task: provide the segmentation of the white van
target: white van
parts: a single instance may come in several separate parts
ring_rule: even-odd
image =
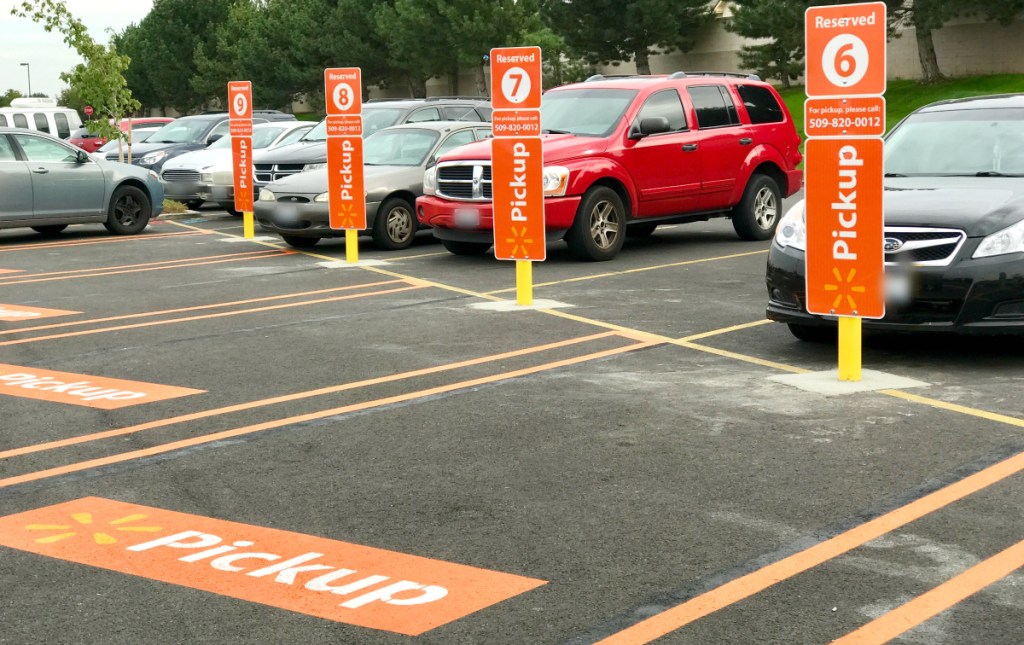
[[[66,140],[72,131],[82,127],[82,122],[77,111],[73,109],[57,105],[56,99],[35,97],[14,99],[9,107],[0,108],[0,127],[14,127],[30,129],[41,131]]]

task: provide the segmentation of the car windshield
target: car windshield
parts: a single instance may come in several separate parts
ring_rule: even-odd
[[[285,129],[282,127],[269,127],[265,128],[254,128],[252,135],[252,149],[263,149],[268,147],[281,133]],[[219,139],[207,147],[207,149],[218,149],[231,148],[231,136],[226,136]]]
[[[543,130],[555,132],[568,133],[581,136],[604,137],[609,135],[619,123],[628,107],[637,95],[637,91],[620,89],[574,89],[547,93],[542,97],[541,118],[541,126]]]
[[[160,143],[198,143],[210,125],[210,121],[197,119],[180,119],[157,130],[150,139],[151,142]]]
[[[892,132],[886,140],[885,151],[885,173],[892,176],[1024,176],[1024,110],[1009,108],[991,108],[987,109],[964,109],[919,113],[910,116]]]
[[[366,138],[364,146],[364,164],[371,165],[413,166],[422,165],[439,137],[439,133],[435,130],[415,129],[404,129],[399,129],[379,131]]]
[[[395,125],[401,116],[403,110],[394,108],[376,108],[366,107],[363,111],[363,134],[367,136],[381,129]],[[326,141],[327,137],[326,120],[322,120],[300,140],[305,141]]]

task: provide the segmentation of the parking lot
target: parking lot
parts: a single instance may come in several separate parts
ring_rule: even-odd
[[[865,336],[864,367],[923,382],[916,387],[827,396],[778,382],[773,377],[836,368],[835,345],[803,343],[764,318],[767,242],[740,242],[727,220],[668,227],[627,244],[613,262],[581,263],[557,242],[534,270],[536,309],[516,308],[513,264],[451,255],[428,236],[401,252],[382,252],[362,238],[359,266],[346,266],[342,239],[299,252],[270,237],[243,240],[241,220],[208,207],[198,215],[160,217],[141,236],[111,237],[99,224],[72,228],[51,239],[19,229],[0,232],[0,585],[0,642],[297,643],[827,643],[850,635],[850,642],[1017,643],[1024,641],[1024,588],[1020,500],[1024,490],[1024,347],[1019,339]],[[253,572],[304,553],[326,554],[319,573],[303,569],[288,581]],[[251,546],[255,563],[222,555]]]

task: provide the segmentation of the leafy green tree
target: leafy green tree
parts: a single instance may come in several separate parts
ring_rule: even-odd
[[[448,39],[452,34],[445,26],[445,18],[435,0],[393,0],[393,2],[380,3],[374,10],[376,29],[386,44],[395,72],[407,82],[412,96],[421,98],[426,96],[426,82],[429,78],[454,71]]]
[[[523,43],[530,45],[539,46],[542,51],[544,86],[547,89],[565,84],[583,81],[594,73],[594,66],[569,47],[563,38],[546,25],[532,25],[532,29],[523,35]]]
[[[42,24],[47,32],[56,31],[64,36],[64,42],[76,50],[84,60],[70,71],[61,74],[61,79],[68,83],[84,103],[92,105],[97,118],[89,122],[88,127],[91,132],[110,139],[125,138],[115,122],[139,109],[140,104],[133,96],[125,81],[124,74],[129,64],[129,58],[120,54],[115,45],[105,46],[93,40],[82,22],[70,14],[62,0],[26,0],[12,9],[12,15],[31,19]]]
[[[436,0],[438,11],[451,41],[451,53],[460,68],[475,70],[477,95],[487,96],[485,58],[491,48],[524,44],[525,27],[530,19],[536,16],[536,0],[492,0],[486,3],[475,0]]]
[[[756,70],[765,79],[780,79],[784,87],[791,87],[791,81],[803,75],[805,46],[804,27],[804,12],[809,5],[816,4],[811,0],[736,0],[733,16],[727,24],[727,29],[747,38],[759,40],[768,38],[767,42],[743,46],[739,54],[742,66],[746,69]]]
[[[593,63],[634,60],[639,74],[650,74],[649,56],[659,51],[676,49],[686,51],[693,47],[695,32],[711,20],[708,1],[702,0],[540,0],[540,9],[545,19],[555,32],[563,36],[567,44],[580,52]]]
[[[9,89],[4,93],[0,95],[0,107],[5,107],[10,106],[11,102],[15,99],[23,97],[23,94],[19,91],[15,89]]]

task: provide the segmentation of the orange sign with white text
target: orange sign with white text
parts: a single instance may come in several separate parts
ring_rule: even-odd
[[[541,139],[536,137],[518,138],[496,138],[492,140],[492,173],[494,244],[495,258],[502,260],[519,260],[542,261],[546,259],[543,174],[543,151]]]
[[[864,139],[811,139],[806,142],[806,274],[807,310],[813,314],[884,318],[883,181],[883,141],[878,138]]]
[[[78,374],[5,364],[0,364],[0,394],[102,409],[110,410],[190,395],[204,393],[202,390]]]
[[[490,53],[491,78],[492,82],[492,106],[494,110],[509,109],[538,109],[541,105],[542,83],[542,55],[540,47],[507,47],[492,49]]]
[[[363,140],[360,136],[350,137],[328,137],[327,143],[329,223],[331,229],[360,230],[367,228],[367,218],[365,198],[363,155]]]
[[[360,116],[362,108],[362,98],[361,69],[357,67],[349,68],[327,68],[324,73],[325,85],[326,111],[328,115],[351,115]]]
[[[884,134],[886,119],[885,109],[886,105],[884,97],[880,96],[862,97],[809,98],[805,102],[804,110],[805,116],[804,124],[806,137],[849,137],[880,136]]]
[[[0,545],[36,554],[218,594],[348,624],[414,636],[543,585],[546,581],[313,536],[94,497],[87,497],[0,518]]]
[[[82,312],[52,309],[5,304],[0,304],[0,321],[13,322],[29,320],[35,320],[43,318],[76,314]]]
[[[864,3],[810,7],[805,11],[806,67],[806,93],[809,97],[875,95],[884,94],[886,87],[886,6],[884,2]]]
[[[228,95],[229,115],[230,120],[252,120],[252,86],[250,81],[234,81],[228,83]]]
[[[233,166],[234,204],[235,210],[248,213],[253,211],[254,194],[253,179],[254,171],[252,155],[252,86],[250,81],[234,81],[228,83],[229,131],[231,142]]]

